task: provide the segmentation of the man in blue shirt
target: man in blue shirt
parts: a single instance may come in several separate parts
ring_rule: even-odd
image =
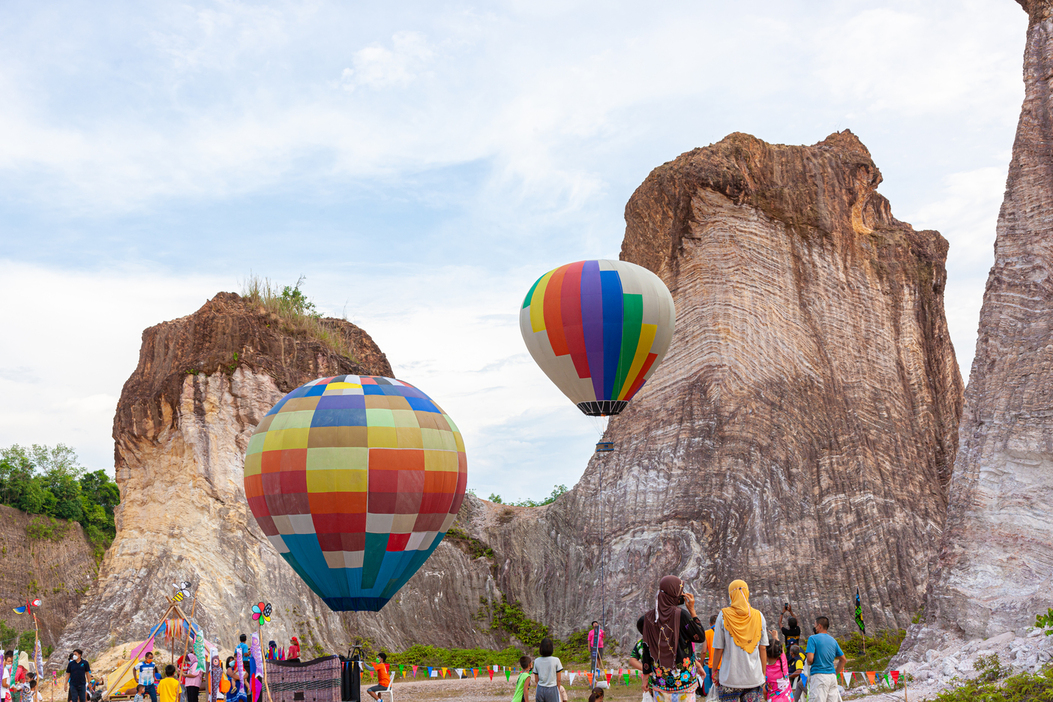
[[[149,695],[152,702],[157,702],[157,692],[156,683],[159,676],[154,663],[152,652],[145,653],[144,662],[138,666],[138,683],[145,687],[145,692]]]
[[[847,660],[837,641],[827,633],[829,626],[828,617],[822,616],[816,619],[815,632],[807,641],[806,657],[810,667],[808,690],[809,702],[838,702],[837,675],[842,672]]]

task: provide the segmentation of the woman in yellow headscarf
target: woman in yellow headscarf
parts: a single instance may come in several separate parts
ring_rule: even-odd
[[[713,679],[715,684],[721,685],[721,701],[737,699],[743,702],[760,702],[764,700],[765,670],[767,663],[765,647],[768,641],[764,617],[760,612],[749,605],[749,587],[743,580],[734,580],[728,587],[730,606],[722,609],[715,624],[713,645],[714,655]]]

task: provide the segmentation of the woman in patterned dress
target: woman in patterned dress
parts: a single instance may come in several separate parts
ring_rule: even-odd
[[[695,655],[691,644],[706,642],[703,625],[696,615],[693,595],[684,592],[683,580],[669,574],[661,579],[654,610],[644,614],[643,640],[647,646],[649,657],[653,658],[653,672],[650,678],[650,686],[656,702],[695,702],[697,685],[695,670]]]

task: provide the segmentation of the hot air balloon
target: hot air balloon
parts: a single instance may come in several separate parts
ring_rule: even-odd
[[[654,273],[633,263],[613,260],[590,260],[563,265],[541,276],[527,294],[520,312],[520,328],[531,356],[555,385],[588,416],[618,415],[662,362],[671,341],[675,323],[675,307],[668,289]]]
[[[247,449],[244,474],[246,496],[252,512],[267,538],[310,588],[334,611],[379,611],[412,576],[436,548],[455,519],[463,500],[467,478],[467,460],[461,435],[453,421],[426,394],[404,381],[374,376],[343,375],[315,380],[290,392],[271,409],[257,427]]]

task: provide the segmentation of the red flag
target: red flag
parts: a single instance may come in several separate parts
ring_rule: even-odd
[[[893,681],[893,685],[898,684],[899,672],[899,671],[894,670],[890,672]]]
[[[611,672],[607,671],[605,671],[605,675],[608,686],[609,688],[612,676]]]
[[[489,673],[490,681],[492,681],[494,672],[492,668],[491,667],[488,671]]]

